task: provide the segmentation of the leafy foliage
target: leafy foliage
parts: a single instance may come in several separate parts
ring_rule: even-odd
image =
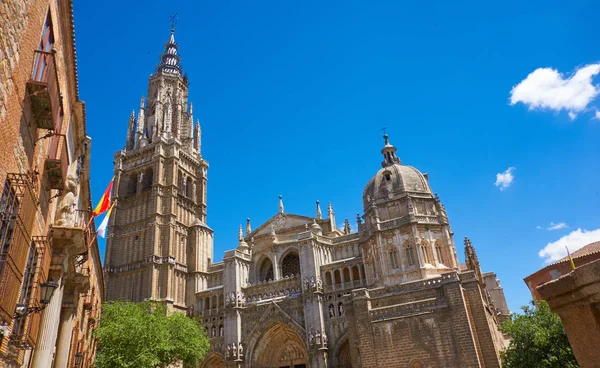
[[[209,346],[208,339],[203,329],[196,320],[191,319],[180,313],[167,314],[167,309],[163,304],[148,302],[141,303],[123,302],[113,302],[103,306],[100,327],[94,332],[98,339],[99,347],[95,364],[95,368],[146,368],[165,367],[179,361],[187,365],[196,365],[207,353]]]
[[[558,315],[550,311],[549,306],[544,300],[536,304],[532,302],[530,306],[522,306],[523,314],[515,314],[502,325],[503,332],[509,335],[511,339],[509,346],[502,354],[503,368],[574,368],[579,367],[572,350],[565,331]]]

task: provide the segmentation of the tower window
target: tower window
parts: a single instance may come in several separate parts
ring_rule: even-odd
[[[399,267],[397,257],[397,252],[395,248],[392,248],[389,252],[390,262],[392,270],[393,269],[398,269]]]
[[[409,244],[406,249],[406,253],[408,265],[411,266],[415,265],[415,261],[413,248]]]
[[[389,172],[385,172],[387,173],[384,173],[384,177],[386,181],[391,181],[391,174]]]
[[[436,252],[438,260],[438,262],[443,264],[444,263],[442,249],[441,250],[441,246],[438,242],[438,244],[436,244]]]

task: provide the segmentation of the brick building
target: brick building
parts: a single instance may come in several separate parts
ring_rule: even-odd
[[[79,100],[73,19],[71,1],[47,0],[20,0],[0,2],[0,301],[0,367],[90,367],[95,355],[95,344],[90,332],[96,327],[104,291],[102,271],[91,210],[89,175],[91,139],[86,135],[84,103]]]
[[[566,256],[561,259],[547,266],[524,278],[524,281],[529,289],[534,300],[540,300],[542,299],[537,289],[537,287],[547,282],[557,279],[563,275],[565,275],[572,271],[571,265],[568,256]],[[571,254],[571,257],[576,267],[595,261],[600,259],[600,242],[593,242],[579,249]]]
[[[223,262],[213,263],[213,232],[207,224],[207,164],[201,153],[200,127],[193,119],[192,104],[188,102],[188,81],[180,62],[173,29],[159,63],[149,80],[147,98],[143,98],[137,115],[130,115],[125,148],[115,154],[115,187],[116,208],[109,227],[106,256],[107,299],[160,300],[174,310],[184,311],[198,318],[210,336],[211,348],[203,367],[462,367],[500,367],[499,352],[504,342],[498,330],[498,314],[507,310],[503,292],[493,274],[483,274],[475,251],[470,241],[465,239],[465,267],[460,267],[447,214],[438,196],[431,191],[427,175],[410,166],[403,165],[396,155],[396,149],[385,134],[381,168],[367,184],[363,194],[363,216],[357,216],[357,232],[353,232],[347,219],[342,229],[337,228],[333,206],[329,203],[325,219],[318,201],[314,217],[285,213],[283,199],[279,198],[279,209],[272,218],[253,230],[248,218],[245,231],[240,225],[238,247],[224,253]]]

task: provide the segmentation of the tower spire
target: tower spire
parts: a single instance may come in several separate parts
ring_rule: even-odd
[[[165,45],[165,49],[160,56],[160,62],[156,69],[157,73],[163,73],[175,75],[182,75],[183,71],[180,64],[180,57],[178,53],[178,45],[176,44],[174,36],[175,26],[174,18],[172,18],[171,34],[169,40]]]
[[[279,195],[279,213],[284,213],[284,206],[283,204],[282,195]]]
[[[400,160],[396,155],[396,147],[395,147],[389,143],[388,136],[386,132],[383,136],[385,145],[381,151],[384,157],[384,161],[381,163],[382,167],[386,167],[390,166],[394,164],[402,164]]]
[[[316,204],[316,218],[320,220],[321,218],[322,220],[322,214],[319,202],[317,199]]]
[[[135,124],[136,126],[135,112],[132,110],[129,120],[128,127],[126,146],[126,150],[131,150],[134,148],[135,136]]]
[[[330,228],[332,232],[336,230],[335,216],[332,204],[333,203],[329,202],[328,207],[328,217],[330,224]]]

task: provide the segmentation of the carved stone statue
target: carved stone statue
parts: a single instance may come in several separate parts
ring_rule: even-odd
[[[332,306],[330,303],[329,308],[329,317],[334,317],[335,315],[333,304]]]
[[[232,355],[235,359],[237,357],[238,353],[238,351],[235,343],[232,343],[231,346],[232,351]]]
[[[312,346],[313,346],[315,342],[314,339],[314,333],[313,335],[314,330],[310,330],[312,331],[309,331],[309,335],[308,337],[309,341],[309,345]]]
[[[317,289],[322,289],[322,281],[321,277],[318,276],[317,279]]]
[[[309,280],[305,277],[303,281],[304,290],[308,290],[309,288]]]
[[[315,343],[316,345],[320,345],[321,343],[321,335],[320,331],[316,331],[315,338]]]
[[[231,357],[231,345],[227,345],[226,354],[226,359],[230,359]]]
[[[222,337],[223,337],[224,333],[224,329],[223,326],[220,326],[219,331],[219,336]]]
[[[328,338],[325,332],[326,331],[323,331],[322,336],[323,343],[325,346],[328,342]]]
[[[240,342],[238,346],[238,355],[240,359],[243,355],[243,344]]]
[[[316,286],[316,282],[314,276],[311,276],[310,283],[311,288],[315,288]]]
[[[62,226],[67,227],[75,225],[75,220],[74,216],[76,203],[77,189],[77,179],[72,175],[68,175],[66,183],[66,193],[61,200],[59,204],[59,216],[56,222],[56,226]]]
[[[338,310],[339,316],[343,316],[344,314],[344,309],[343,304],[340,303],[338,306]]]

